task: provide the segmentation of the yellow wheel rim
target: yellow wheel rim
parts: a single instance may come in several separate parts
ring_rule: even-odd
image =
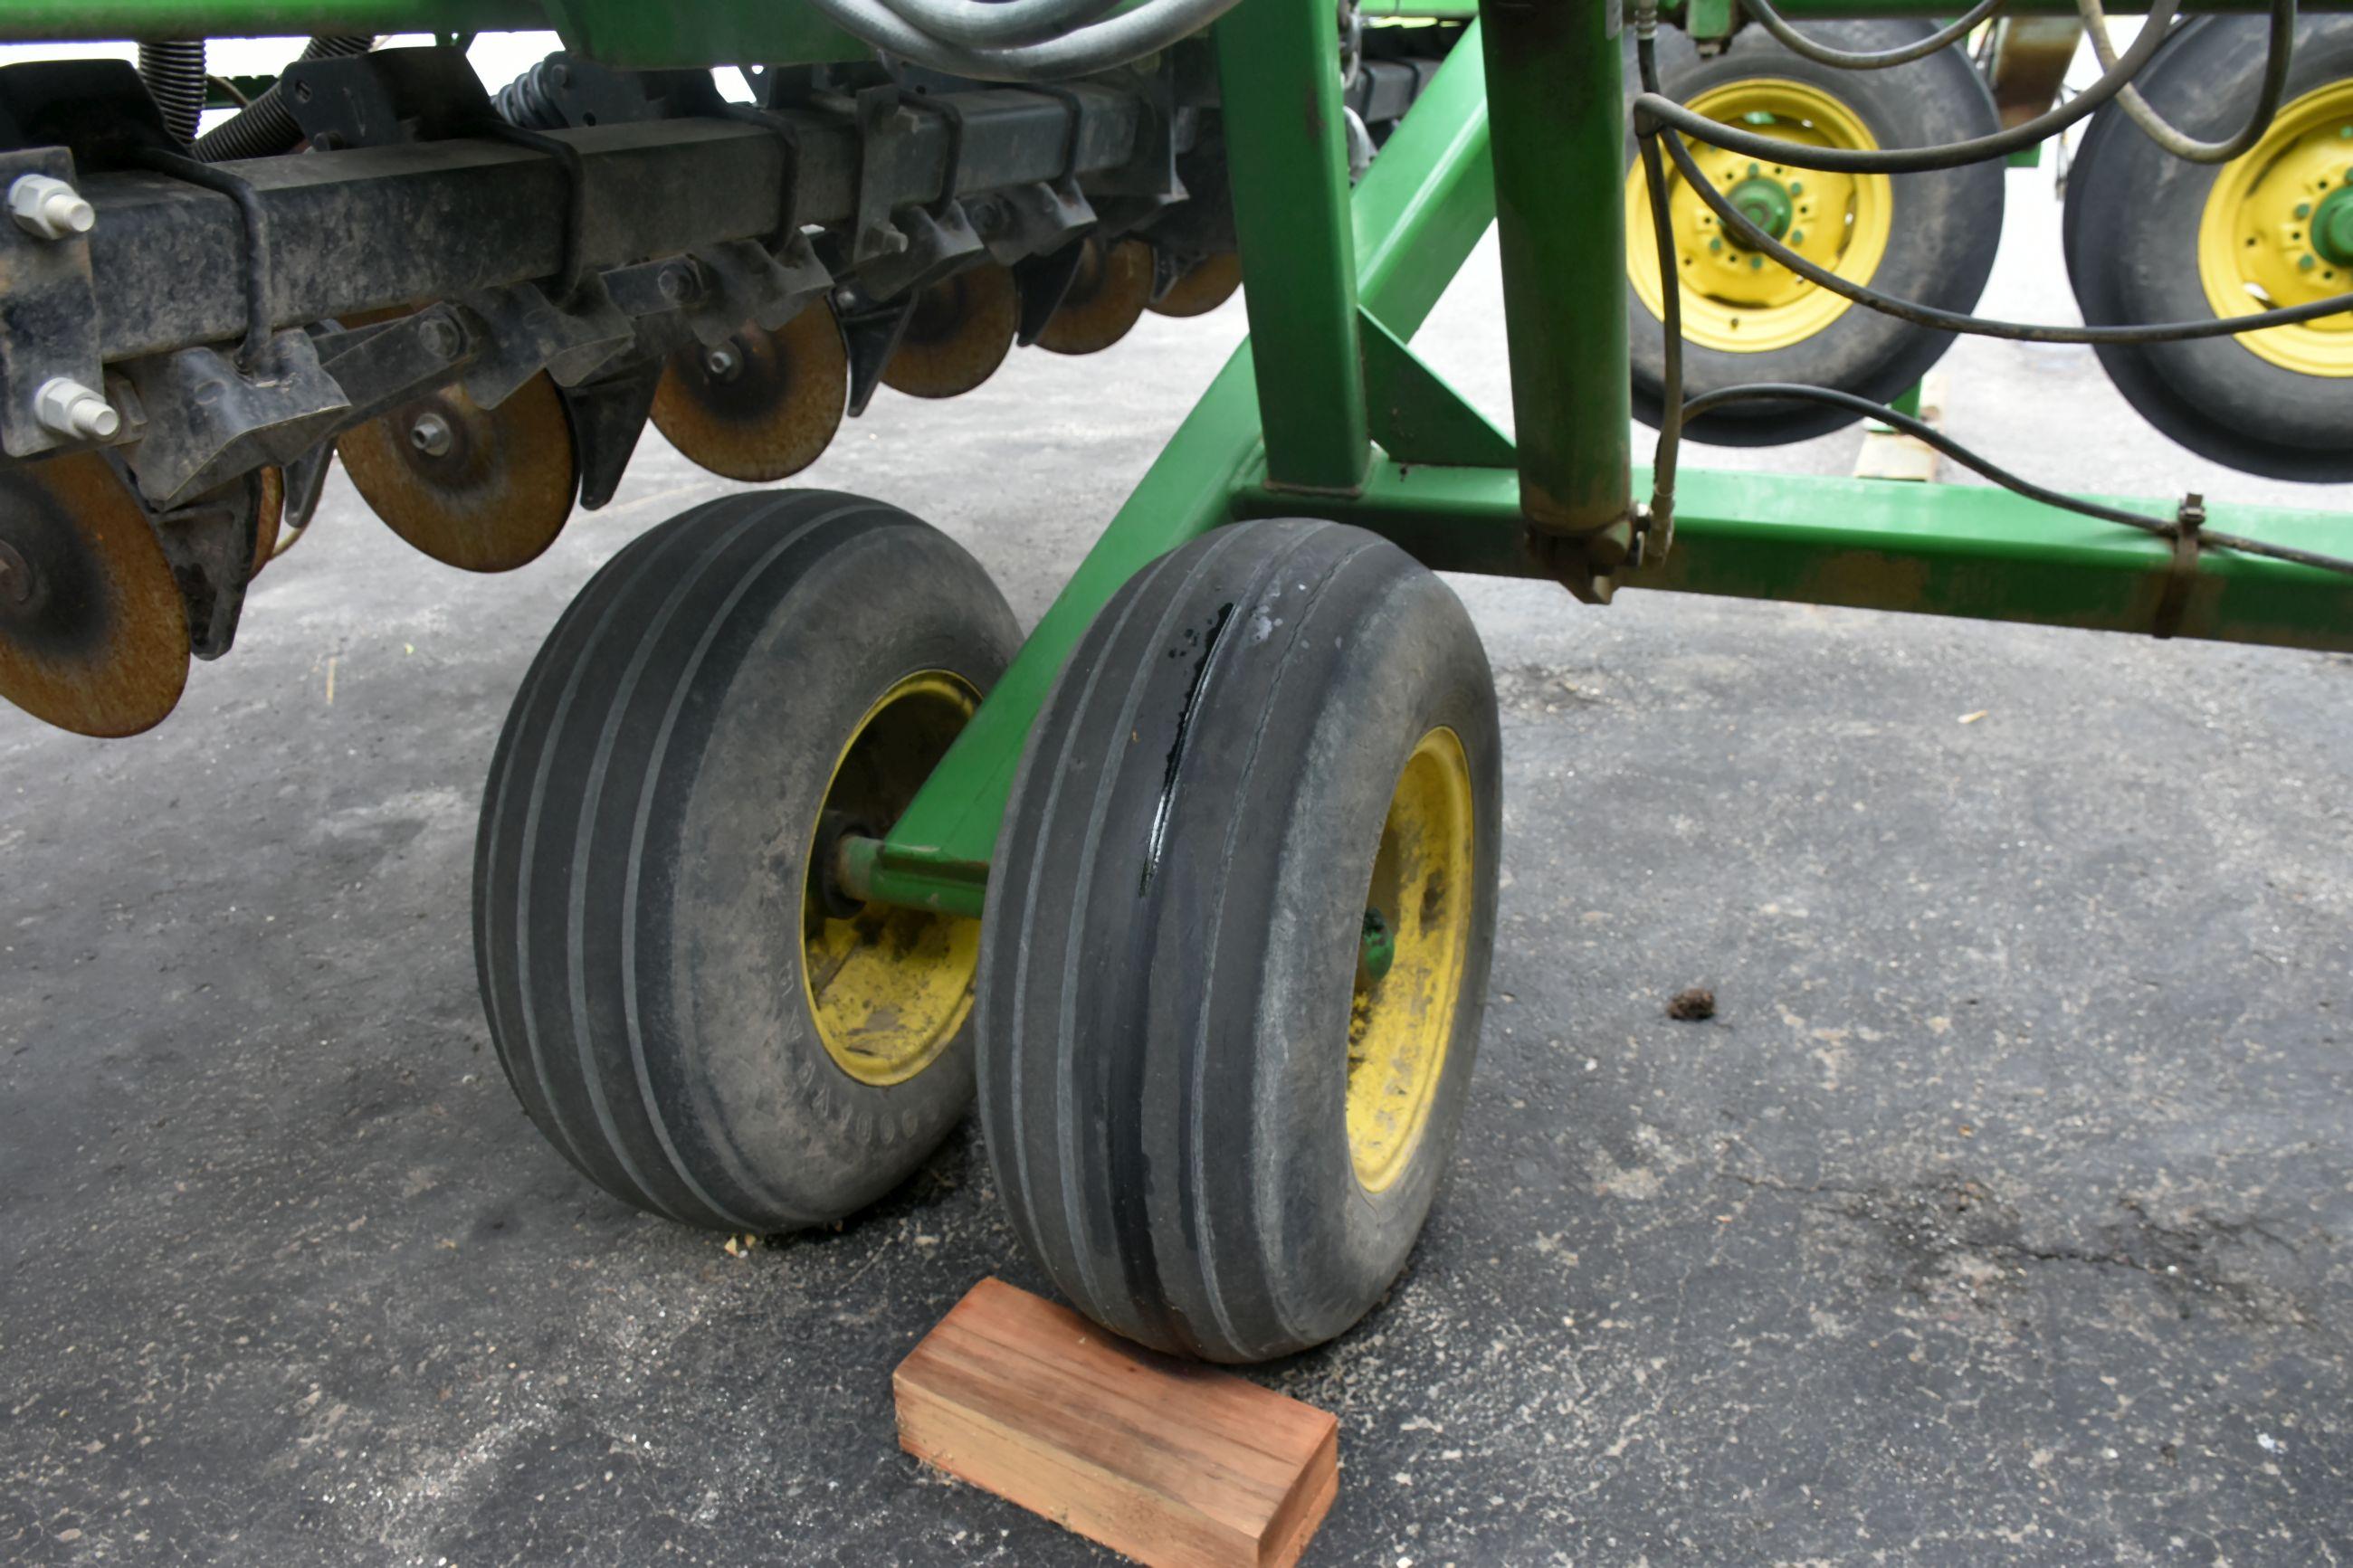
[[[861,1083],[880,1087],[905,1082],[925,1069],[954,1038],[970,1012],[979,942],[979,922],[912,909],[869,904],[846,916],[828,907],[820,858],[838,829],[877,836],[888,830],[976,708],[979,695],[968,682],[947,671],[926,670],[901,679],[868,710],[836,762],[818,823],[811,831],[804,905],[803,987],[824,1047],[839,1068]]]
[[[1852,303],[1728,237],[1715,213],[1670,164],[1668,195],[1685,340],[1728,353],[1760,353],[1788,347],[1818,333],[1846,311]],[[1749,212],[1770,212],[1781,226],[1780,243],[1842,278],[1867,283],[1883,258],[1892,229],[1893,185],[1887,176],[1836,174],[1797,169],[1688,142],[1701,171]],[[1861,120],[1841,101],[1811,85],[1782,79],[1758,78],[1729,83],[1695,95],[1687,105],[1712,119],[1807,147],[1868,150],[1879,145]],[[1625,191],[1630,277],[1635,291],[1653,315],[1663,318],[1664,299],[1647,187],[1639,163],[1629,173]],[[1757,199],[1754,210],[1739,198],[1752,192]]]
[[[2221,318],[2295,305],[2353,290],[2353,81],[2338,81],[2303,96],[2284,108],[2253,150],[2222,167],[2209,194],[2200,226],[2198,259],[2201,283],[2212,310]],[[2340,314],[2240,335],[2234,340],[2262,359],[2293,372],[2328,379],[2353,376],[2353,316]]]
[[[1475,890],[1472,793],[1467,759],[1457,734],[1441,726],[1422,736],[1400,774],[1387,817],[1368,890],[1349,1031],[1346,1086],[1346,1128],[1356,1175],[1367,1191],[1384,1191],[1406,1170],[1422,1135],[1445,1066],[1466,965]]]

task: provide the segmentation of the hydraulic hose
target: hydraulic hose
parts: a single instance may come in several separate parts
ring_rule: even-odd
[[[2164,120],[2134,85],[2127,83],[2117,95],[2117,104],[2137,127],[2162,149],[2177,158],[2198,163],[2222,163],[2251,150],[2270,127],[2278,108],[2292,61],[2296,17],[2295,0],[2273,0],[2264,70],[2255,104],[2241,131],[2224,141],[2209,142],[2187,136]],[[2101,0],[2078,0],[2078,6],[2096,58],[2105,69],[2112,69],[2116,59]]]
[[[1759,23],[1771,37],[1799,56],[1820,64],[1846,69],[1881,69],[1902,65],[1930,56],[1963,38],[1999,10],[2006,0],[1981,0],[1954,23],[1910,44],[1880,51],[1848,51],[1826,46],[1800,33],[1773,8],[1767,0],[1741,0],[1741,9]]]
[[[2156,52],[2179,9],[2180,0],[2155,0],[2141,34],[2101,78],[2066,103],[2024,123],[1996,133],[1943,146],[1883,150],[1811,147],[1737,129],[1692,110],[1658,91],[1646,89],[1633,100],[1637,126],[1663,125],[1702,142],[1749,156],[1818,172],[1894,174],[1943,170],[2006,156],[2037,143],[2087,117],[2120,92]],[[2076,0],[2080,7],[2096,0]]]

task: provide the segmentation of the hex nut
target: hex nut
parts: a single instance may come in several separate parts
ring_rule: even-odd
[[[8,212],[19,227],[41,239],[58,240],[89,233],[94,226],[95,214],[91,205],[66,182],[37,174],[26,174],[11,183],[7,195]]]

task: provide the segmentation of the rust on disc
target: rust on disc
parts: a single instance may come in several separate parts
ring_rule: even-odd
[[[173,710],[185,687],[191,656],[185,603],[145,511],[113,468],[96,453],[81,452],[0,468],[0,694],[37,719],[76,733],[111,739],[151,729]]]
[[[1188,318],[1205,314],[1227,301],[1240,287],[1242,279],[1240,260],[1237,253],[1229,251],[1213,254],[1197,263],[1176,280],[1160,299],[1152,302],[1150,310],[1167,317]]]
[[[280,535],[282,524],[285,493],[284,478],[281,470],[275,468],[259,469],[258,513],[254,552],[248,570],[248,583],[259,576],[263,569],[280,553]]]
[[[554,382],[543,372],[494,408],[483,409],[455,385],[425,396],[337,437],[336,449],[355,488],[375,514],[409,543],[443,563],[480,574],[514,570],[537,557],[553,542],[571,512],[577,487],[576,458],[567,419]]]
[[[1106,349],[1126,335],[1149,304],[1155,280],[1151,246],[1137,238],[1121,239],[1106,250],[1096,238],[1086,239],[1080,265],[1064,299],[1036,339],[1038,345],[1060,354],[1088,354]]]
[[[716,475],[748,482],[769,482],[796,474],[814,462],[831,442],[843,416],[849,384],[848,359],[840,332],[829,307],[810,305],[773,333],[750,325],[716,349],[692,343],[672,354],[651,406],[652,422],[667,439],[691,460]]]
[[[881,375],[883,384],[902,394],[923,398],[950,398],[976,389],[1000,366],[1012,347],[1019,324],[1018,289],[1009,268],[989,262],[963,271],[925,289],[918,298],[899,343]]]

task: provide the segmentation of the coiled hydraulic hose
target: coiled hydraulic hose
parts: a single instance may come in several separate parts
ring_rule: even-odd
[[[195,141],[193,151],[197,160],[209,163],[269,156],[290,150],[301,139],[301,129],[282,100],[280,87],[275,82],[235,115]],[[375,41],[370,37],[314,37],[299,58],[307,60],[353,56],[368,52]]]
[[[161,110],[167,128],[185,144],[195,138],[206,100],[206,46],[202,40],[140,43],[137,53],[137,72]]]

